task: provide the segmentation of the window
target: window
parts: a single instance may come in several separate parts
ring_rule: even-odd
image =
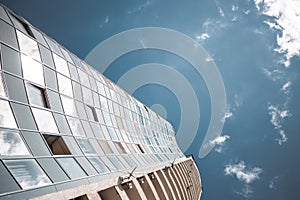
[[[37,187],[39,187],[51,184],[50,180],[36,162],[32,159],[24,159],[20,160],[5,160],[3,161],[12,174],[23,189],[27,189]]]
[[[36,121],[38,127],[40,131],[45,132],[58,133],[58,130],[52,114],[52,113],[48,111],[35,108],[32,108],[32,111]]]
[[[0,96],[5,97],[6,97],[6,91],[5,93],[4,83],[2,78],[2,74],[0,71]]]
[[[109,170],[105,165],[100,159],[101,158],[95,157],[90,157],[88,158],[89,160],[98,172],[100,174],[108,173],[109,171]]]
[[[98,119],[96,111],[94,107],[87,105],[86,107],[87,115],[89,120],[98,122]]]
[[[47,67],[44,67],[45,76],[45,80],[46,86],[56,91],[58,90],[58,85],[57,81],[56,72],[53,70]]]
[[[61,95],[61,99],[63,107],[65,114],[73,116],[77,116],[76,108],[75,107],[74,100],[70,98],[63,95]]]
[[[10,128],[17,128],[17,126],[12,112],[9,104],[8,101],[0,100],[0,126]]]
[[[45,171],[53,182],[60,182],[65,181],[70,179],[68,177],[56,161],[52,158],[38,158],[37,161]]]
[[[60,93],[64,94],[70,97],[73,97],[73,91],[71,81],[70,79],[60,74],[57,74],[58,84]]]
[[[47,146],[44,141],[41,135],[37,132],[22,131],[22,134],[33,155],[38,156],[49,156],[51,155],[49,150],[48,150]]]
[[[46,93],[45,89],[42,88],[32,84],[28,83],[26,85],[27,87],[29,102],[32,104],[43,107],[48,108],[49,108],[48,101],[47,103],[46,97]]]
[[[0,20],[0,41],[9,45],[17,49],[18,49],[18,46],[16,36],[15,29],[11,26],[4,22],[5,21]]]
[[[70,155],[71,153],[66,144],[62,138],[63,137],[59,136],[49,135],[43,134],[43,136],[49,147],[53,155]]]
[[[11,103],[12,109],[15,115],[18,126],[22,129],[37,130],[37,127],[35,122],[31,111],[29,107],[21,104],[15,103]]]
[[[54,52],[62,57],[63,57],[63,56],[56,43],[54,42],[49,38],[45,36],[45,38],[51,50],[54,51]]]
[[[0,188],[0,193],[4,193],[14,191],[20,190],[21,189],[16,182],[12,176],[8,171],[7,169],[1,161],[0,163],[0,178],[1,176],[0,183],[1,187]],[[0,6],[0,10],[1,12],[1,8]]]
[[[122,154],[126,153],[126,152],[123,146],[120,142],[114,142],[114,143],[116,147],[120,154],[121,152],[121,154],[124,153]]]
[[[3,66],[3,70],[7,71],[8,72],[12,73],[16,75],[22,76],[21,67],[20,54],[16,51],[11,48],[4,45],[1,45],[1,55]]]
[[[81,136],[85,137],[84,131],[81,124],[80,120],[76,118],[68,117],[67,115],[67,120],[71,129],[73,135],[76,136]]]
[[[23,141],[20,136],[18,131],[12,131],[8,130],[0,129],[0,156],[9,156],[26,155],[30,155],[30,154]]]
[[[38,47],[37,42],[33,40],[19,31],[17,31],[17,35],[19,43],[20,49],[20,51],[24,53],[34,59],[41,62],[41,59]]]
[[[30,28],[27,23],[23,22],[23,20],[22,20],[18,17],[11,13],[10,12],[11,19],[16,28],[24,32],[25,33],[26,33],[32,37],[35,38]]]
[[[78,138],[77,140],[79,145],[83,151],[85,155],[86,154],[87,155],[96,154],[95,150],[93,148],[87,139],[80,139]]]
[[[56,68],[57,72],[59,72],[67,76],[68,77],[70,77],[70,75],[67,63],[64,59],[60,57],[55,54],[53,54],[54,61]]]
[[[106,155],[107,154],[112,154],[113,152],[111,148],[106,141],[104,141],[100,140],[99,143]]]
[[[42,64],[41,64],[38,62],[25,55],[21,54],[21,58],[23,71],[24,78],[28,80],[43,86],[45,85],[44,83],[43,68]]]
[[[78,178],[85,177],[86,175],[86,174],[81,167],[74,159],[75,158],[58,158],[56,159],[61,166],[66,172],[68,176],[72,179],[76,179]]]

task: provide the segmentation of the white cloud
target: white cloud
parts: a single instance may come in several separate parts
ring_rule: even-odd
[[[278,139],[277,137],[276,141],[277,141],[279,145],[281,145],[286,142],[288,138],[287,137],[284,130],[280,130],[279,132],[280,138]]]
[[[205,41],[206,39],[210,38],[210,35],[208,33],[204,33],[200,35],[195,34],[195,37],[196,41],[201,42]]]
[[[231,136],[226,135],[222,135],[224,136],[219,136],[214,139],[215,140],[213,140],[209,142],[213,145],[217,145],[216,144],[220,145],[224,144],[225,141],[231,138],[229,137]]]
[[[251,168],[246,166],[243,160],[238,163],[236,164],[230,164],[225,166],[225,175],[229,175],[233,176],[234,174],[238,180],[247,183],[245,184],[249,184],[258,179],[259,179],[259,175],[261,174],[263,170],[261,168],[257,167]]]
[[[285,93],[287,96],[289,94],[291,87],[292,83],[289,81],[288,81],[282,86],[283,87],[279,90]]]
[[[268,68],[264,68],[262,69],[264,74],[270,79],[273,81],[281,80],[283,77],[284,76],[284,72],[282,71],[277,69],[273,70],[272,71],[267,69]]]
[[[210,143],[212,146],[217,145],[215,148],[215,151],[219,152],[218,153],[222,152],[222,148],[226,140],[230,139],[230,136],[226,135],[222,135],[224,136],[219,136],[215,138],[216,139],[210,141]]]
[[[240,8],[238,6],[232,5],[232,9],[230,10],[235,11],[236,11]]]
[[[134,14],[138,12],[140,12],[145,9],[151,5],[150,1],[149,1],[145,2],[145,3],[133,8],[133,9],[128,11],[127,13],[130,14]]]
[[[286,142],[288,138],[287,137],[285,132],[282,128],[282,124],[285,118],[290,117],[292,116],[289,110],[285,109],[280,109],[278,105],[277,106],[271,105],[269,102],[268,110],[269,114],[271,117],[270,121],[272,125],[273,125],[275,130],[277,130],[280,137],[275,140],[277,141],[279,145],[281,145]]]
[[[252,197],[252,195],[254,192],[251,187],[250,185],[246,184],[242,190],[241,192],[236,192],[237,194],[242,196],[246,199],[250,199],[248,198]]]
[[[106,25],[109,21],[109,17],[107,15],[104,22]]]
[[[300,18],[300,9],[299,11],[300,4],[300,0],[290,0],[286,1],[282,0],[254,0],[257,10],[261,12],[265,15],[270,17],[271,19],[265,22],[268,24],[270,28],[280,31],[277,35],[277,43],[279,47],[274,50],[284,54],[285,60],[283,64],[287,67],[290,65],[290,59],[295,56],[300,56],[300,28],[299,24]]]
[[[276,185],[279,179],[279,176],[274,176],[269,182],[269,188],[272,189],[276,189]]]

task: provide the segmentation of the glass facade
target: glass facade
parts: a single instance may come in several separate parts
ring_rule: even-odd
[[[36,189],[47,186],[55,185],[80,179],[86,179],[111,173],[126,172],[131,170],[135,167],[153,166],[162,162],[169,163],[176,159],[184,156],[178,147],[175,138],[175,133],[171,124],[159,116],[102,75],[90,66],[62,47],[46,35],[33,27],[27,21],[0,5],[0,147],[0,173],[7,181],[8,187],[0,186],[0,197],[24,190]],[[1,186],[4,180],[0,180]]]

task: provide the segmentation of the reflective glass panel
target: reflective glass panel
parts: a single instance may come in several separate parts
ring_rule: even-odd
[[[67,115],[67,119],[70,127],[74,136],[81,136],[86,137],[83,130],[80,120],[76,118],[68,117]]]
[[[85,87],[82,87],[82,91],[84,103],[91,105],[93,105],[92,91],[89,89]]]
[[[55,54],[53,54],[54,61],[56,68],[57,71],[67,76],[68,77],[70,77],[69,70],[67,64],[67,63],[64,59],[60,57]]]
[[[4,22],[5,21],[0,20],[0,41],[9,45],[10,45],[15,48],[18,49],[18,46],[15,31],[13,27]]]
[[[74,179],[84,177],[86,176],[86,174],[76,161],[75,162],[74,158],[58,158],[56,159],[61,166],[66,172],[71,179]]]
[[[35,122],[31,111],[29,107],[24,105],[15,103],[11,103],[12,108],[16,118],[16,120],[18,124],[19,128],[33,130],[37,130],[37,127]]]
[[[55,43],[49,38],[45,36],[45,38],[51,50],[54,51],[54,52],[62,57],[63,57],[63,56],[56,43]]]
[[[43,69],[42,64],[34,60],[29,57],[22,54],[21,57],[23,72],[24,78],[33,82],[44,86],[45,85],[44,82]]]
[[[59,133],[58,132],[58,130],[52,114],[52,113],[48,111],[35,108],[32,108],[32,111],[36,121],[38,127],[40,131],[45,132]]]
[[[0,156],[7,156],[26,155],[30,155],[30,154],[23,141],[20,136],[18,131],[12,131],[0,129]]]
[[[109,171],[109,170],[106,166],[100,159],[101,158],[95,157],[89,157],[88,159],[100,174],[108,173]]]
[[[15,119],[11,110],[11,108],[8,102],[9,101],[0,100],[0,126],[10,128],[17,128],[17,123],[16,125]]]
[[[62,75],[58,74],[57,75],[58,83],[59,87],[59,91],[64,94],[68,96],[73,97],[73,93],[71,81],[70,79]]]
[[[45,64],[53,69],[55,69],[54,67],[54,63],[51,52],[50,50],[41,45],[39,45],[40,53],[41,51],[41,57],[44,64],[45,62]]]
[[[68,97],[61,95],[62,104],[64,109],[65,114],[75,116],[77,116],[76,108],[75,107],[74,100]]]
[[[49,156],[51,155],[45,143],[40,134],[36,132],[22,131],[22,134],[29,147],[33,154],[33,155],[38,156]]]
[[[89,81],[87,73],[86,73],[81,70],[77,70],[78,72],[81,84],[89,88],[91,87]]]
[[[4,45],[1,45],[1,56],[3,64],[3,70],[8,71],[6,72],[10,72],[13,74],[17,75],[22,76],[21,64],[20,57],[20,53],[11,48]]]
[[[27,85],[28,96],[30,103],[35,105],[43,107],[48,108],[47,102],[45,97],[45,93],[44,89],[37,86],[33,85],[29,83],[25,84]]]
[[[77,140],[79,145],[85,154],[88,155],[94,154],[96,153],[95,151],[87,139],[80,139],[78,138]]]
[[[65,173],[55,160],[52,158],[41,158],[37,159],[38,162],[42,167],[54,183],[55,182],[59,182],[69,180],[68,176]]]
[[[37,60],[41,62],[41,58],[39,52],[37,42],[36,42],[24,34],[17,30],[17,35],[19,43],[20,49],[20,51],[24,53],[32,58]]]
[[[5,160],[4,162],[7,167],[21,186],[23,189],[27,189],[37,187],[39,187],[51,184],[50,180],[36,162],[32,159],[26,159],[24,160]]]
[[[6,93],[4,87],[2,76],[2,74],[0,71],[0,96],[5,97],[6,97]]]

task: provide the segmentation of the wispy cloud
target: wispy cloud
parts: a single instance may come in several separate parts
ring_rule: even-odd
[[[272,189],[276,189],[276,184],[277,184],[279,180],[279,176],[274,176],[269,182],[269,188]]]
[[[258,179],[259,179],[259,175],[261,174],[263,170],[261,168],[257,167],[252,168],[245,165],[244,161],[241,161],[235,164],[229,164],[225,166],[225,175],[229,175],[234,176],[240,181],[245,182],[243,183],[249,184]]]
[[[280,90],[281,91],[285,93],[287,96],[290,92],[291,86],[292,85],[291,81],[287,81],[282,87]]]
[[[200,35],[196,34],[195,33],[195,37],[196,41],[201,42],[205,41],[206,39],[210,38],[210,35],[208,33],[204,33]]]
[[[290,61],[292,57],[296,56],[300,56],[300,28],[299,24],[300,18],[300,14],[299,9],[300,5],[300,1],[298,0],[281,1],[269,0],[254,0],[257,10],[266,16],[270,17],[270,19],[264,22],[272,29],[279,31],[280,33],[277,34],[277,44],[279,47],[274,50],[285,55],[285,60],[283,63],[286,67],[290,66]]]
[[[289,110],[285,109],[281,109],[277,104],[276,106],[269,103],[268,108],[269,115],[271,116],[270,122],[274,127],[275,130],[277,130],[280,137],[276,139],[276,140],[280,146],[281,145],[286,142],[288,138],[287,137],[284,130],[282,128],[282,124],[285,118],[290,117],[292,116]]]
[[[271,70],[266,69],[268,68],[262,68],[263,72],[270,80],[275,81],[283,79],[284,75],[284,72],[281,70],[277,69]]]
[[[136,7],[135,7],[127,12],[129,14],[134,14],[138,12],[140,12],[145,9],[151,5],[150,1],[148,1],[144,3],[140,5],[139,5]]]
[[[222,152],[223,146],[228,139],[230,139],[230,136],[226,135],[222,135],[224,136],[219,136],[215,138],[216,139],[210,141],[210,144],[213,146],[215,146],[215,151],[219,152],[218,153]]]

